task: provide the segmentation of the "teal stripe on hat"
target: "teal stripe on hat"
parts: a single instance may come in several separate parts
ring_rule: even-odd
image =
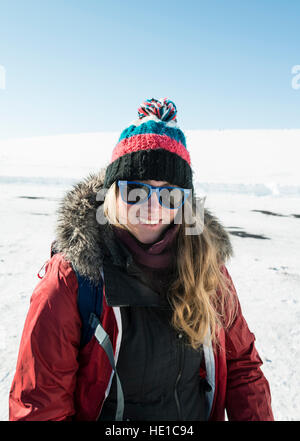
[[[129,138],[136,135],[145,134],[153,134],[164,135],[169,137],[181,143],[186,147],[186,141],[185,136],[182,131],[178,128],[169,127],[163,122],[158,122],[150,120],[138,126],[132,125],[125,129],[121,134],[118,142],[119,142],[126,138]]]

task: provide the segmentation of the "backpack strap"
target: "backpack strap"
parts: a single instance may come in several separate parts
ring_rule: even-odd
[[[117,373],[114,356],[113,349],[110,339],[108,335],[101,325],[99,319],[95,314],[91,313],[90,320],[91,327],[95,330],[94,335],[100,345],[104,350],[109,360],[113,370],[116,376],[117,394],[117,405],[115,421],[123,421],[124,405],[124,397],[122,388],[118,373]]]
[[[74,271],[76,275],[78,284],[78,290],[77,301],[79,312],[81,318],[82,324],[81,338],[80,345],[80,349],[86,345],[91,339],[94,333],[94,330],[91,326],[89,321],[90,319],[90,315],[92,312],[100,318],[102,310],[103,290],[103,283],[101,282],[97,285],[91,282],[88,278],[81,275],[75,267],[76,266],[72,265]],[[56,245],[57,241],[53,240],[51,244],[50,254],[51,258],[58,252]],[[102,278],[104,273],[101,270]],[[38,273],[38,277],[43,278],[39,275]]]
[[[103,291],[103,283],[99,282],[97,285],[93,283],[87,278],[79,274],[79,273],[75,268],[75,271],[78,283],[78,295],[77,299],[78,307],[80,315],[82,322],[82,326],[80,348],[84,347],[91,339],[94,334],[94,330],[90,322],[90,317],[93,312],[97,317],[101,316],[102,309]]]
[[[88,279],[75,270],[78,282],[78,307],[82,322],[82,327],[80,347],[85,346],[91,339],[94,335],[98,342],[105,352],[108,358],[112,368],[116,376],[117,388],[117,407],[115,421],[123,421],[124,403],[124,396],[120,380],[116,368],[113,349],[110,339],[108,335],[101,325],[99,318],[101,316],[103,295],[103,282],[99,282],[97,286]],[[102,280],[104,279],[103,271],[101,268]]]

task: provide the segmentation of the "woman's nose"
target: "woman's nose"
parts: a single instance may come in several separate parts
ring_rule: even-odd
[[[148,205],[149,205],[153,208],[159,208],[161,206],[159,202],[157,193],[153,192],[151,196],[148,201]]]
[[[158,213],[160,212],[162,207],[161,206],[158,199],[157,195],[154,191],[151,196],[148,200],[148,211],[152,213]]]

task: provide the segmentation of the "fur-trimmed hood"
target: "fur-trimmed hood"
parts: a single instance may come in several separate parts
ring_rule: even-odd
[[[97,283],[100,278],[100,267],[102,266],[104,255],[108,252],[113,259],[114,264],[119,265],[123,264],[119,246],[115,239],[115,236],[108,222],[103,225],[98,222],[96,213],[103,209],[103,203],[96,197],[98,193],[103,187],[106,168],[102,168],[97,174],[91,174],[81,181],[74,185],[73,189],[67,192],[61,201],[58,211],[58,220],[56,226],[56,239],[54,245],[55,251],[63,253],[65,257],[79,273]],[[219,260],[223,263],[233,255],[232,245],[228,234],[217,218],[204,207],[204,222],[206,227],[212,230],[214,239],[217,245],[219,253]]]

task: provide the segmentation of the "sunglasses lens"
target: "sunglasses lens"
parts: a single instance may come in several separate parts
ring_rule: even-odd
[[[150,197],[151,187],[143,184],[144,183],[138,183],[126,181],[119,181],[119,185],[123,201],[129,204],[139,204],[147,201]],[[189,195],[188,190],[183,189],[175,187],[171,188],[162,187],[159,191],[159,203],[163,206],[170,209],[174,209],[178,208],[183,205],[187,196]]]
[[[185,198],[185,194],[183,190],[184,189],[177,188],[173,188],[172,190],[165,188],[163,188],[160,192],[160,203],[164,206],[171,209],[175,209],[180,207],[183,203]]]
[[[136,204],[141,203],[147,200],[149,195],[149,189],[148,187],[143,185],[144,184],[135,184],[127,183],[127,185],[122,188],[122,196],[123,200],[130,204]]]

